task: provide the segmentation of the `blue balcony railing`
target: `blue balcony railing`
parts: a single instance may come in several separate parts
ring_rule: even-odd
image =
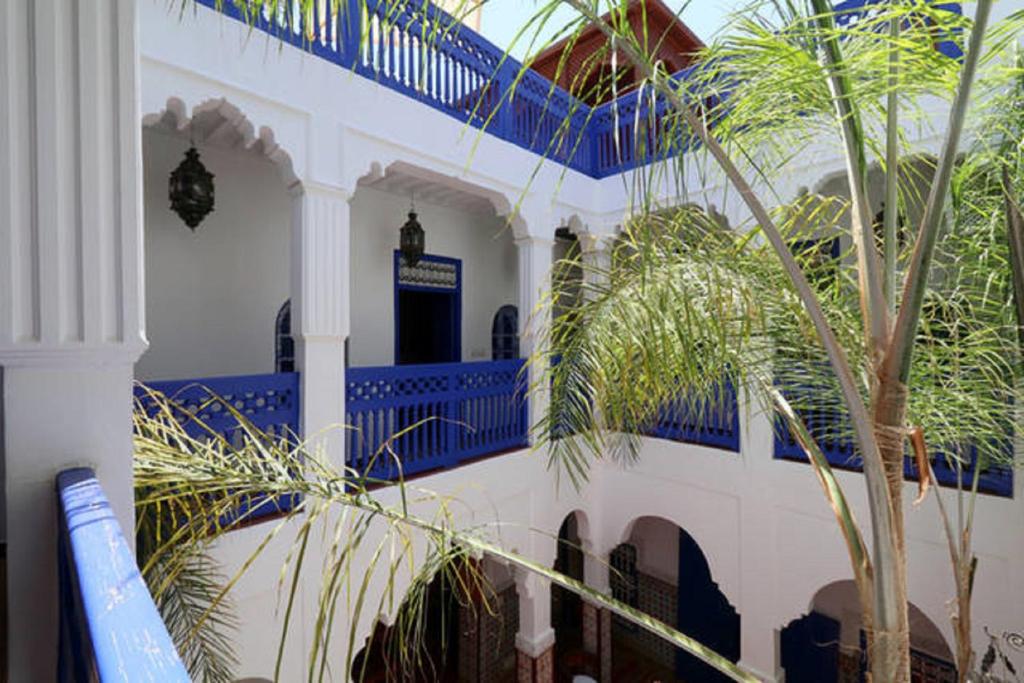
[[[291,15],[293,3],[283,2],[276,16],[248,14],[232,0],[196,0],[237,20],[249,22],[254,28],[357,73],[494,136],[597,179],[623,172],[685,149],[690,141],[682,138],[677,128],[665,128],[667,105],[662,97],[652,100],[635,90],[593,109],[533,70],[523,72],[521,63],[432,4],[378,0],[351,0],[316,2],[310,15]],[[870,7],[888,0],[847,0],[836,5],[838,24],[851,24],[870,14]],[[939,36],[935,47],[954,59],[962,54],[956,41]],[[685,83],[699,64],[674,74],[676,82]],[[960,14],[960,3],[937,3],[937,7]],[[724,90],[715,97],[728,97]],[[664,140],[665,134],[679,139]]]
[[[59,520],[58,561],[60,602],[60,641],[58,657],[58,680],[62,683],[85,681],[123,682],[152,681],[186,683],[190,680],[136,564],[132,551],[92,470],[77,468],[60,472],[56,481]]]
[[[697,404],[692,401],[681,399],[663,409],[655,426],[647,432],[648,436],[707,446],[739,453],[740,445],[739,410],[736,391],[731,382],[717,388],[710,400]]]
[[[399,473],[394,456],[400,460],[402,475],[407,476],[435,469],[455,466],[469,459],[528,446],[527,387],[523,359],[484,362],[350,368],[346,372],[346,422],[350,428],[346,442],[347,464],[354,469],[380,479],[394,479]],[[390,441],[391,454],[383,447]]]
[[[835,468],[862,471],[862,460],[853,443],[849,418],[836,401],[816,397],[815,388],[786,388],[785,393],[800,406],[798,412],[809,430],[815,437],[829,463]],[[992,464],[982,470],[979,479],[979,491],[998,496],[1013,497],[1013,469],[999,464]],[[774,444],[774,458],[808,462],[801,447],[785,425],[780,421],[776,424]],[[943,486],[957,487],[959,474],[954,462],[940,449],[933,449],[930,454],[937,483]],[[970,488],[978,458],[978,449],[974,444],[964,448],[959,455],[962,462],[963,484],[965,488]],[[915,481],[920,477],[914,458],[906,457],[904,463],[904,479]],[[1012,439],[1008,438],[1004,445],[1008,459],[1012,452]]]
[[[241,445],[244,433],[234,411],[241,415],[254,427],[264,433],[293,442],[300,434],[300,393],[298,373],[277,373],[261,375],[228,376],[152,382],[136,387],[135,394],[139,407],[152,413],[158,408],[150,392],[162,393],[174,408],[175,416],[193,439],[222,437],[233,446]],[[227,524],[237,520],[252,521],[273,514],[290,510],[299,502],[299,496],[282,496],[273,502],[262,496],[253,496],[230,516],[221,519],[221,524]]]

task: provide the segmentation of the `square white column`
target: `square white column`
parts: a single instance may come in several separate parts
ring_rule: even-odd
[[[71,466],[93,467],[128,539],[133,537],[132,417],[132,366],[144,349],[142,276],[141,127],[138,109],[136,4],[134,0],[97,0],[85,4],[72,0],[0,0],[0,368],[0,413],[4,470],[4,513],[6,517],[9,681],[51,681],[57,674],[58,607],[56,474]]]
[[[345,344],[350,328],[350,215],[349,192],[335,188],[307,183],[300,189],[296,188],[293,203],[292,333],[295,340],[297,368],[301,374],[302,399],[301,403],[303,436],[311,450],[340,468],[344,463],[345,383]]]
[[[551,276],[554,241],[547,237],[530,236],[517,239],[519,303],[520,353],[522,357],[540,359],[545,358],[551,322]],[[547,410],[548,394],[538,386],[532,386],[529,402],[529,425],[531,434]],[[534,378],[538,373],[531,371],[530,383],[534,384]]]

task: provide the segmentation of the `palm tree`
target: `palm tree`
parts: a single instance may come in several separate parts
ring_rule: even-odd
[[[928,471],[924,436],[947,451],[969,442],[984,451],[977,467],[1002,457],[1018,369],[1012,308],[1002,290],[994,296],[992,277],[1010,283],[1006,245],[1001,209],[977,168],[958,164],[959,145],[980,63],[993,60],[1016,34],[1014,20],[988,31],[991,2],[979,1],[972,22],[922,2],[880,3],[857,22],[839,21],[826,0],[774,3],[769,20],[751,11],[703,55],[704,66],[676,81],[653,61],[644,35],[635,34],[616,6],[603,18],[591,3],[566,0],[589,25],[601,27],[616,51],[635,65],[650,100],[648,129],[672,131],[650,153],[668,160],[646,168],[640,188],[657,187],[668,175],[685,176],[688,163],[715,168],[754,219],[745,235],[708,231],[689,210],[661,218],[650,192],[643,190],[612,264],[584,278],[585,293],[570,325],[554,325],[549,347],[562,361],[537,358],[533,367],[549,369],[539,386],[551,386],[551,407],[544,428],[556,459],[575,480],[586,476],[589,455],[636,451],[635,433],[684,390],[695,403],[714,402],[716,387],[726,380],[742,382],[763,405],[779,414],[807,452],[843,532],[859,591],[874,681],[909,681],[909,640],[902,491],[905,448],[909,440],[922,471]],[[869,548],[822,451],[822,438],[800,422],[801,400],[828,401],[833,394],[864,464],[872,542]],[[767,203],[788,162],[804,150],[832,143],[844,157],[850,198],[838,211],[823,211],[821,199],[810,197],[770,210]],[[939,156],[924,178],[925,194],[914,197],[919,180],[908,178],[900,115],[913,114],[924,95],[949,96],[951,104]],[[850,236],[854,277],[825,285],[810,276],[815,262],[791,249],[809,236],[832,230]],[[910,243],[901,249],[897,233],[898,210],[886,211],[881,249],[877,246],[867,179],[872,161],[882,169],[887,207],[922,206]],[[939,53],[934,44],[960,31],[969,36],[962,61]],[[800,385],[817,387],[814,393],[786,391]],[[983,52],[985,35],[992,35],[992,52]],[[580,436],[562,440],[567,425]],[[845,213],[849,229],[835,219]]]

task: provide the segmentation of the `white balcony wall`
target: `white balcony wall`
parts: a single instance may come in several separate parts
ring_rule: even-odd
[[[289,298],[291,199],[278,171],[269,161],[252,153],[199,145],[201,161],[214,174],[216,209],[192,232],[168,206],[168,175],[180,163],[189,144],[188,137],[147,130],[143,133],[146,307],[150,347],[136,365],[136,379],[149,380],[266,373],[274,371],[275,319],[280,306]]]
[[[417,201],[416,210],[426,235],[426,253],[462,260],[462,362],[491,360],[491,319],[502,305],[517,303],[517,256],[511,230],[503,219],[487,213],[473,212]],[[352,226],[350,271],[351,285],[351,334],[349,342],[349,365],[355,367],[395,364],[395,317],[393,253],[399,246],[399,228],[406,221],[410,205],[409,197],[361,186],[352,200]]]

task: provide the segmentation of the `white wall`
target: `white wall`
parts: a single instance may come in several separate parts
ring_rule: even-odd
[[[289,295],[291,200],[276,168],[269,161],[241,150],[199,147],[201,160],[215,176],[215,210],[192,232],[170,208],[167,193],[168,174],[180,163],[189,144],[187,138],[146,130],[143,135],[146,280],[146,308],[150,346],[135,367],[137,379],[179,379],[214,376],[267,373],[274,371],[274,325],[277,312]]]
[[[676,586],[678,580],[679,550],[679,528],[671,522],[657,517],[644,517],[637,520],[631,531],[629,540],[637,549],[637,567],[639,571]]]
[[[493,215],[466,212],[417,201],[418,220],[425,230],[427,254],[462,259],[462,361],[491,360],[491,327],[494,314],[503,305],[517,303],[517,255],[511,232],[503,220]],[[410,198],[361,186],[354,195],[351,208],[351,334],[349,342],[349,362],[352,367],[394,364],[394,290],[393,251],[399,247],[399,229],[407,219]]]

